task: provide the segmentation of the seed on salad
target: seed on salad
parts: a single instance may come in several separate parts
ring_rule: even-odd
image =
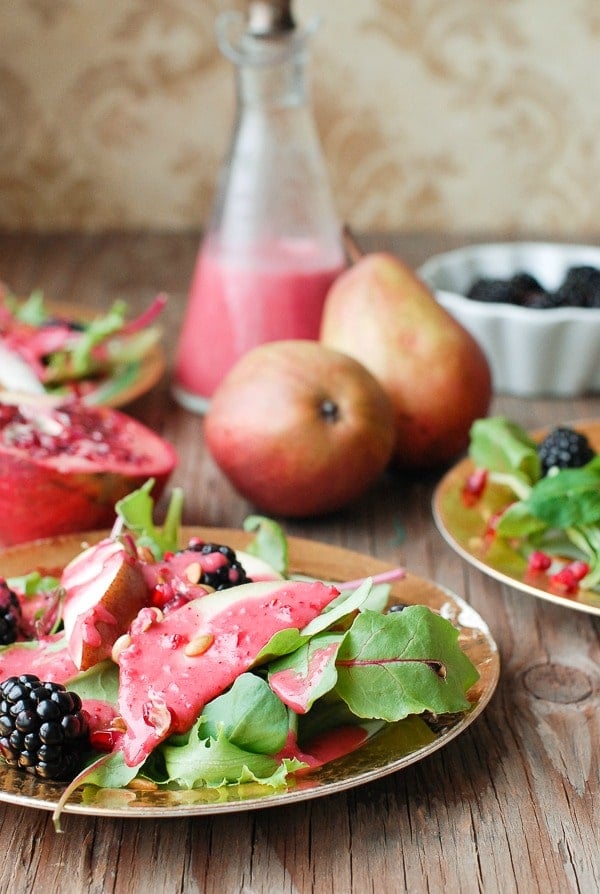
[[[111,657],[114,663],[118,663],[119,657],[122,651],[132,644],[132,637],[127,633],[126,633],[119,636],[113,645],[111,652]]]
[[[214,634],[202,634],[189,641],[185,648],[184,652],[187,657],[196,657],[205,653],[214,641]]]
[[[192,584],[197,584],[200,580],[202,574],[202,570],[201,566],[199,562],[192,562],[185,570],[185,576],[188,581]]]

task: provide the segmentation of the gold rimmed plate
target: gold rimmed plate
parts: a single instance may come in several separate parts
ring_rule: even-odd
[[[446,541],[463,559],[489,576],[524,593],[575,610],[600,615],[600,592],[582,588],[572,595],[563,595],[550,589],[548,574],[530,573],[523,555],[507,543],[486,536],[489,522],[493,515],[507,505],[510,495],[506,488],[488,483],[482,498],[472,502],[464,497],[465,483],[474,469],[474,463],[467,457],[452,467],[440,481],[435,491],[433,501],[433,516],[438,529]],[[583,420],[564,424],[586,435],[594,449],[600,453],[600,420]],[[541,439],[547,431],[542,431],[531,434],[537,440]]]
[[[358,749],[307,774],[291,778],[287,788],[277,790],[256,784],[189,790],[78,789],[68,800],[63,812],[112,817],[163,818],[222,813],[284,805],[335,793],[373,781],[402,769],[430,755],[464,732],[483,711],[495,690],[499,675],[499,654],[486,624],[464,600],[433,582],[409,574],[401,581],[393,584],[391,599],[396,602],[424,604],[439,612],[458,627],[460,645],[479,671],[480,678],[467,695],[472,706],[467,713],[452,719],[441,729],[435,729],[417,717],[386,725]],[[390,569],[390,565],[380,560],[335,546],[289,537],[290,573],[328,581],[343,581],[376,574]],[[103,537],[103,531],[87,535],[69,535],[12,547],[0,553],[0,576],[12,577],[37,568],[55,573],[80,551],[83,543],[91,543]],[[0,763],[0,801],[54,811],[62,794],[61,785],[43,782]],[[235,549],[244,549],[250,536],[237,529],[187,528],[182,531],[182,543],[194,535],[210,541],[229,544]]]

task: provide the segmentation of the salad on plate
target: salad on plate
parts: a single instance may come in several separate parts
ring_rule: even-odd
[[[536,439],[510,419],[499,416],[478,420],[472,425],[468,460],[442,484],[438,501],[438,518],[448,532],[455,532],[460,543],[492,567],[509,568],[525,582],[563,597],[575,598],[583,592],[600,594],[600,456],[586,430],[590,426],[558,426]],[[463,518],[458,522],[458,508],[452,501],[456,481]],[[477,528],[470,526],[470,519],[481,523]]]
[[[55,822],[71,793],[81,786],[92,792],[147,788],[155,791],[211,789],[217,792],[244,783],[284,790],[319,766],[358,748],[385,725],[416,716],[432,724],[470,712],[469,692],[480,674],[459,643],[457,626],[428,606],[389,604],[390,583],[405,576],[402,568],[359,580],[332,583],[289,574],[286,537],[275,521],[251,515],[244,524],[251,537],[245,551],[191,537],[181,544],[182,491],[174,489],[163,525],[155,524],[150,482],[118,502],[114,530],[80,552],[62,569],[39,569],[2,581],[6,643],[0,652],[0,751],[5,762],[37,778],[54,781],[64,789],[55,812]]]
[[[92,400],[103,401],[101,386],[115,376],[139,370],[139,365],[158,348],[161,332],[157,322],[167,300],[164,294],[158,295],[141,315],[131,320],[127,320],[127,304],[121,300],[114,301],[106,312],[95,314],[70,305],[48,302],[41,290],[34,290],[27,299],[19,299],[4,288],[0,288],[0,388],[9,391],[74,395]]]

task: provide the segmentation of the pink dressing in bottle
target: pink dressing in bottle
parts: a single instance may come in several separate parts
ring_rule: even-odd
[[[196,263],[176,355],[173,388],[174,396],[185,408],[205,413],[212,395],[227,372],[244,353],[261,343],[283,339],[318,338],[322,308],[328,288],[345,265],[340,227],[333,206],[325,167],[308,100],[306,81],[307,44],[313,29],[297,30],[288,1],[250,2],[246,20],[235,13],[222,14],[217,23],[218,42],[224,54],[235,63],[238,100],[236,123],[228,156],[223,168],[212,217]]]

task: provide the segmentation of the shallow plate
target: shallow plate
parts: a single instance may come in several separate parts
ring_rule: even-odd
[[[480,672],[480,679],[468,693],[472,709],[440,732],[435,732],[417,717],[386,726],[359,749],[291,782],[285,791],[277,790],[255,784],[217,789],[174,791],[99,790],[95,795],[84,789],[76,791],[64,808],[66,812],[102,816],[160,818],[232,812],[286,804],[331,794],[372,781],[401,769],[431,754],[463,732],[481,713],[491,698],[498,680],[499,660],[497,648],[484,622],[463,600],[434,583],[408,574],[406,579],[393,585],[393,600],[405,603],[422,603],[438,611],[460,628],[460,644]],[[325,580],[342,581],[389,570],[389,564],[345,549],[289,537],[290,572]],[[0,575],[7,577],[25,572],[35,567],[53,570],[61,567],[80,550],[82,541],[93,542],[103,535],[97,532],[90,535],[66,536],[10,548],[0,554]],[[5,766],[0,766],[0,801],[54,811],[62,791],[62,786],[43,782]],[[181,533],[185,539],[193,533],[207,540],[226,543],[238,550],[247,544],[249,535],[235,529],[188,529]]]
[[[139,360],[115,365],[110,375],[104,378],[79,380],[84,398],[89,403],[114,407],[122,407],[146,393],[160,380],[166,367],[166,358],[161,345],[155,345]],[[47,306],[51,313],[69,320],[87,322],[98,315],[101,311],[65,302],[48,301]]]
[[[568,597],[550,591],[547,586],[547,578],[544,574],[528,575],[526,561],[519,553],[504,543],[486,542],[484,535],[488,518],[507,504],[507,489],[489,484],[482,499],[472,506],[467,506],[462,496],[464,484],[474,468],[472,461],[467,458],[457,464],[443,477],[436,489],[433,500],[433,515],[439,531],[450,546],[467,561],[491,577],[531,595],[575,610],[600,615],[600,593],[580,588],[576,594]],[[586,420],[564,423],[585,434],[596,451],[600,451],[600,421]],[[543,436],[544,432],[537,432],[532,435],[537,439]]]

